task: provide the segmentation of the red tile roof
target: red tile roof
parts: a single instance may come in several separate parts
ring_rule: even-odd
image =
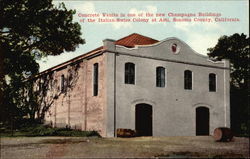
[[[135,33],[132,34],[127,36],[116,41],[115,44],[117,45],[121,45],[127,47],[134,47],[136,45],[146,45],[153,44],[159,42],[159,41],[145,36]]]
[[[115,41],[116,46],[117,45],[121,45],[126,47],[130,47],[130,48],[135,46],[136,45],[148,45],[153,44],[159,42],[159,41],[142,35],[135,33],[134,33]],[[39,73],[38,76],[49,72],[57,69],[74,62],[80,59],[82,59],[93,55],[102,52],[104,49],[102,45],[101,47],[99,47],[86,53],[76,57],[72,59],[62,63],[50,68]]]

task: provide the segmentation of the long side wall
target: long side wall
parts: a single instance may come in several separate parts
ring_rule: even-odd
[[[106,132],[105,126],[105,117],[103,112],[105,108],[105,89],[104,85],[105,81],[104,62],[104,57],[105,56],[101,55],[90,59],[83,59],[83,61],[79,63],[79,67],[77,69],[74,64],[73,66],[69,66],[54,73],[54,79],[58,83],[53,87],[57,87],[58,93],[59,94],[58,98],[54,99],[50,108],[45,117],[45,121],[47,124],[51,124],[55,127],[69,127],[74,129],[87,130],[94,130],[105,136]],[[93,96],[93,67],[94,63],[98,63],[99,67],[98,96]],[[65,92],[60,92],[61,76],[64,75],[67,80],[67,88]]]

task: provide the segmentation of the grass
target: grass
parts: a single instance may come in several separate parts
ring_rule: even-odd
[[[2,138],[1,145],[2,150],[1,151],[6,159],[21,156],[28,159],[39,158],[112,158],[176,158],[228,158],[249,158],[249,140],[246,138],[240,138],[236,137],[234,141],[228,142],[216,142],[211,136],[177,137],[146,137],[124,138],[107,138],[85,137],[32,137]]]
[[[100,137],[100,135],[95,131],[85,131],[75,130],[68,128],[52,128],[47,126],[41,125],[37,125],[35,126],[27,127],[12,131],[8,129],[1,129],[1,137],[26,137],[45,136],[63,136],[82,137],[88,137],[95,136]]]

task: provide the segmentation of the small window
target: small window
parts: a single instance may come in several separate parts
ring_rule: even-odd
[[[95,63],[93,66],[93,96],[97,96],[98,94],[98,63]]]
[[[174,42],[171,46],[171,49],[172,53],[177,54],[180,52],[180,46],[175,43]]]
[[[64,75],[61,75],[61,88],[60,86],[61,90],[62,93],[65,89],[65,87],[64,82],[65,84],[65,79]]]
[[[184,89],[191,90],[192,90],[192,71],[188,70],[185,70],[184,73]]]
[[[125,84],[135,84],[135,64],[131,63],[126,63],[125,66]]]
[[[173,44],[171,48],[172,50],[172,52],[176,53],[177,49],[177,44]]]
[[[156,70],[156,87],[165,87],[165,68],[163,67],[157,67]]]
[[[211,92],[215,92],[216,90],[216,74],[212,73],[210,73],[209,76],[209,91]]]

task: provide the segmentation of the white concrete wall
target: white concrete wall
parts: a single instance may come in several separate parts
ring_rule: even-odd
[[[171,38],[150,46],[139,47],[131,49],[120,46],[112,47],[109,53],[106,53],[107,70],[107,111],[108,121],[107,130],[110,137],[114,129],[114,105],[114,96],[116,103],[116,128],[126,128],[135,129],[135,104],[144,103],[152,105],[153,109],[153,136],[194,136],[196,132],[195,125],[195,109],[199,106],[204,106],[209,108],[210,112],[210,135],[215,128],[221,126],[230,126],[229,103],[229,69],[229,62],[227,61],[216,63],[210,62],[206,56],[199,55],[183,42],[175,38]],[[124,83],[124,67],[126,62],[133,62],[135,65],[136,76],[134,85]],[[156,66],[162,66],[166,68],[166,84],[165,88],[156,87]],[[193,90],[184,90],[184,71],[188,69],[193,72]],[[215,73],[217,76],[217,88],[216,92],[209,92],[209,88],[208,77],[209,73]],[[179,54],[173,54],[171,51],[171,44],[176,43],[180,48]],[[113,93],[114,87],[114,68],[116,68],[116,98]],[[118,53],[115,60],[114,52]]]

